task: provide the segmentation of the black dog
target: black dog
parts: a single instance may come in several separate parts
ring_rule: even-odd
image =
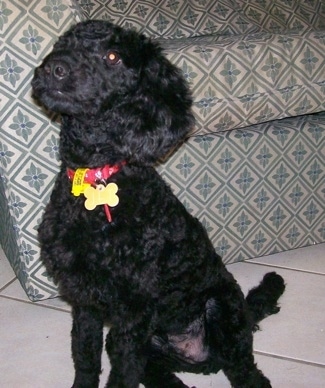
[[[270,382],[255,365],[252,353],[252,333],[261,319],[279,311],[276,302],[285,289],[283,279],[275,273],[267,274],[259,286],[251,291],[245,299],[239,286],[218,257],[201,224],[189,214],[154,169],[154,164],[182,142],[193,126],[190,95],[186,83],[180,73],[163,55],[156,43],[133,31],[126,31],[105,21],[88,21],[75,26],[59,39],[53,50],[36,70],[32,85],[35,96],[49,109],[62,114],[60,142],[61,169],[39,230],[41,257],[49,273],[58,285],[62,296],[73,306],[72,351],[76,374],[73,387],[97,387],[101,370],[102,337],[104,321],[111,326],[106,345],[112,366],[107,387],[138,387],[141,381],[146,387],[160,388],[186,387],[173,373],[183,371],[209,374],[222,369],[234,387],[270,387]]]

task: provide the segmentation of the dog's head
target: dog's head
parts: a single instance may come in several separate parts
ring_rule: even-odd
[[[156,43],[132,30],[125,30],[106,21],[87,21],[74,26],[58,40],[52,51],[35,71],[32,83],[34,97],[51,110],[62,114],[63,124],[68,121],[74,132],[74,136],[80,144],[98,150],[100,145],[107,144],[106,150],[111,149],[117,156],[127,161],[149,164],[164,156],[188,134],[194,122],[191,110],[191,97],[186,83],[180,71],[163,56],[162,51]]]

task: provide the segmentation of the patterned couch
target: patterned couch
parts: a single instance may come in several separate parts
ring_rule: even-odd
[[[171,61],[180,67],[193,91],[196,128],[186,144],[158,169],[190,212],[202,221],[218,251],[227,263],[325,241],[325,8],[323,0],[190,0],[186,1],[160,0],[44,0],[36,1],[0,0],[0,28],[3,43],[0,49],[1,114],[0,143],[0,237],[3,248],[29,298],[34,301],[58,295],[57,290],[40,262],[36,229],[49,196],[58,166],[58,117],[48,117],[30,98],[30,82],[34,68],[47,53],[58,36],[74,22],[91,18],[106,19],[130,28],[135,28],[160,41]]]

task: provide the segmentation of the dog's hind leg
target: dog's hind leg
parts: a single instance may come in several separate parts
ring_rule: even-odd
[[[223,368],[223,371],[229,380],[232,387],[237,388],[272,388],[271,384],[268,378],[264,376],[262,372],[257,368],[253,360],[246,359],[239,360],[236,364],[231,367],[227,367]]]
[[[232,387],[241,388],[270,388],[271,386],[269,381],[257,367],[254,361],[253,350],[253,337],[251,317],[244,298],[240,289],[236,283],[229,282],[225,282],[221,285],[222,289],[216,290],[215,296],[209,299],[206,305],[206,329],[210,355],[209,364],[209,373],[217,372],[221,368],[231,383]]]
[[[251,330],[247,330],[243,329],[232,333],[224,333],[225,336],[222,341],[218,343],[210,344],[210,349],[211,355],[215,354],[219,354],[218,361],[216,364],[216,368],[214,371],[213,358],[210,359],[210,372],[217,372],[220,366],[219,362],[221,361],[221,368],[230,382],[232,387],[237,388],[271,388],[270,382],[257,367],[257,366],[254,360],[252,342],[253,344],[253,336]]]
[[[99,376],[101,372],[101,356],[103,344],[103,320],[100,314],[95,309],[82,307],[73,307],[72,313],[73,319],[73,326],[71,334],[72,338],[72,355],[75,367],[75,378],[73,388],[81,388],[98,387],[99,381]]]
[[[210,343],[210,360],[209,367],[207,368],[210,373],[217,373],[220,369],[220,364],[222,370],[230,382],[232,387],[237,388],[272,388],[268,378],[264,376],[262,372],[258,369],[254,360],[252,344],[253,343],[252,332],[243,330],[236,333],[229,334],[228,338],[223,337],[220,343]],[[217,354],[216,360],[213,359],[213,354]]]

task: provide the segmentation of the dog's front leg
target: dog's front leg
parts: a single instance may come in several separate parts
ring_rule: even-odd
[[[101,372],[101,356],[103,344],[103,319],[100,313],[95,308],[74,306],[72,312],[73,317],[72,338],[72,353],[75,369],[75,378],[73,388],[93,388],[98,387],[99,381],[99,376]]]
[[[110,359],[111,366],[111,370],[106,388],[138,388],[141,380],[144,376],[144,372],[147,361],[146,348],[147,344],[145,338],[146,329],[144,327],[142,332],[137,330],[137,333],[123,331],[116,328],[112,328],[107,336],[106,345],[106,349]]]

